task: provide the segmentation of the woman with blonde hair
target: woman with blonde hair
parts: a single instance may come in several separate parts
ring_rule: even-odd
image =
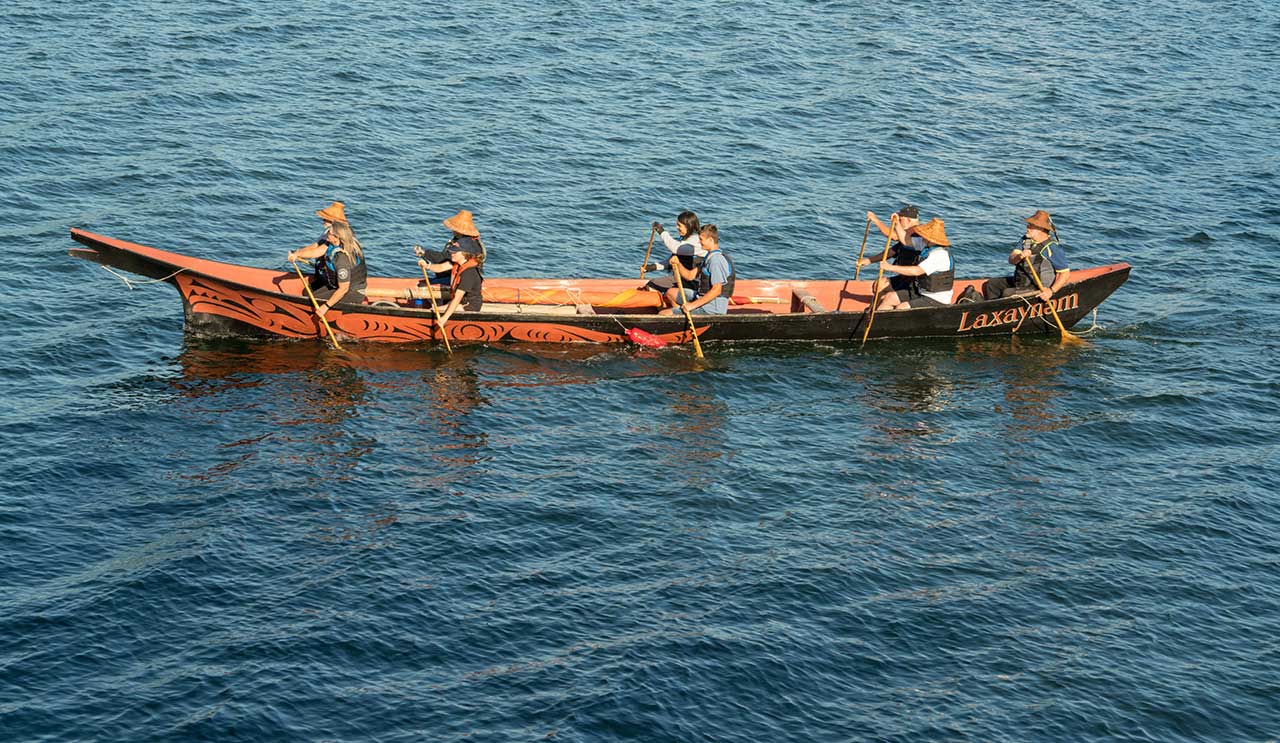
[[[367,280],[367,270],[362,247],[347,221],[343,202],[336,201],[316,213],[324,222],[325,231],[315,242],[288,253],[288,261],[293,262],[300,258],[315,260],[315,269],[309,281],[318,305],[318,313],[321,318],[336,304],[363,304]]]

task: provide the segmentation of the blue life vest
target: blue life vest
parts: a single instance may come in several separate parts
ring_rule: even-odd
[[[736,270],[731,259],[723,249],[708,251],[708,255],[702,260],[698,277],[698,286],[697,293],[702,296],[709,292],[712,286],[709,271],[706,264],[715,253],[719,252],[725,259],[729,267],[728,276],[721,291],[721,295],[727,298],[731,296],[736,282]]]
[[[342,249],[338,246],[327,242],[325,254],[316,260],[315,271],[329,289],[337,289],[340,283],[334,259],[336,252]],[[353,268],[350,282],[353,288],[362,293],[367,283],[367,269],[362,255],[353,259]],[[343,252],[351,259],[351,254],[344,250]]]

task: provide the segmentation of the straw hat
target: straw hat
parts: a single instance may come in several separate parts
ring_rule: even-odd
[[[1034,214],[1024,220],[1029,225],[1040,229],[1046,232],[1052,231],[1052,224],[1050,216],[1045,210],[1037,210]]]
[[[334,201],[331,205],[321,210],[315,211],[316,215],[327,221],[336,222],[347,223],[344,210],[345,208],[343,202],[338,201]]]
[[[916,225],[907,230],[907,235],[917,235],[930,244],[946,247],[950,245],[949,241],[945,233],[945,224],[943,220],[935,217],[928,222]]]
[[[457,214],[444,220],[442,224],[453,232],[472,237],[479,237],[480,233],[474,225],[472,212],[465,210],[460,210]]]

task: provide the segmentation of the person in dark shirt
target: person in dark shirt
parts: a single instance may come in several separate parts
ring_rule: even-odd
[[[906,205],[896,212],[897,220],[892,237],[894,241],[888,249],[874,255],[865,257],[859,262],[858,267],[868,266],[890,258],[893,266],[910,266],[918,264],[926,245],[918,236],[907,237],[907,231],[919,224],[918,207],[911,205]],[[888,277],[888,288],[896,292],[910,287],[912,283],[911,277],[897,274]],[[866,216],[879,230],[885,237],[890,237],[890,227],[885,225],[873,212],[868,211]],[[878,291],[884,291],[885,287],[881,286]]]
[[[1053,226],[1050,215],[1044,210],[1038,210],[1032,215],[1024,219],[1026,230],[1023,238],[1009,255],[1008,262],[1015,267],[1012,275],[988,280],[983,285],[982,290],[985,300],[1024,294],[1037,294],[1041,300],[1047,301],[1059,291],[1068,281],[1070,270],[1065,250],[1052,235]],[[1034,278],[1026,266],[1029,261],[1040,279],[1043,289],[1038,288]]]
[[[318,315],[323,318],[331,308],[340,303],[346,305],[363,303],[367,280],[367,269],[361,245],[348,224],[343,202],[336,201],[315,213],[323,220],[325,231],[315,242],[288,253],[288,260],[311,259],[315,261],[315,268],[309,282],[318,304]]]
[[[482,292],[483,278],[482,269],[484,257],[483,253],[473,253],[456,246],[450,250],[450,262],[454,265],[450,272],[451,280],[451,299],[440,320],[440,326],[442,330],[453,314],[459,307],[468,312],[478,312],[482,306]]]
[[[481,256],[481,263],[485,254],[485,250],[471,212],[466,210],[460,210],[457,214],[442,221],[443,225],[452,231],[452,237],[441,250],[426,250],[415,247],[415,253],[419,258],[419,265],[434,274],[430,284],[446,287],[452,285],[452,272],[454,265],[449,257],[456,247],[469,254]]]

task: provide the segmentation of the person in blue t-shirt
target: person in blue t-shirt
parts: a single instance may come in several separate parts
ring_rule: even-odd
[[[1068,281],[1070,272],[1067,257],[1063,247],[1051,234],[1053,228],[1050,215],[1045,210],[1037,210],[1032,216],[1025,218],[1026,230],[1024,237],[1009,255],[1008,262],[1016,268],[1011,276],[995,278],[984,282],[982,289],[985,300],[1017,295],[1036,294],[1044,301],[1049,301]],[[1040,290],[1026,264],[1030,262],[1044,288]]]
[[[674,305],[685,305],[692,314],[726,314],[736,279],[736,275],[731,259],[719,246],[717,225],[703,225],[699,232],[700,246],[706,253],[700,266],[690,269],[681,264],[678,255],[673,255],[670,262],[674,271],[678,270],[684,285],[683,297],[678,287],[667,291],[667,299]],[[675,306],[664,310],[659,314],[675,314]]]

